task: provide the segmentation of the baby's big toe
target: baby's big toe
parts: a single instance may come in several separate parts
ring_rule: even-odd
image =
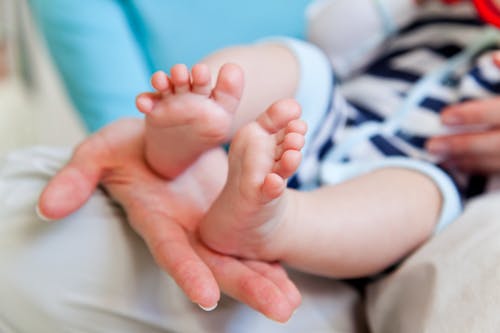
[[[219,72],[216,84],[212,93],[216,102],[229,112],[235,112],[240,102],[243,93],[244,81],[243,70],[238,65],[229,63],[222,66]]]

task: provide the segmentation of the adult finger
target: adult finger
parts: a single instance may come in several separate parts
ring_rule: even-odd
[[[453,105],[443,110],[441,117],[442,122],[446,125],[477,125],[500,126],[500,97],[494,97],[492,98],[473,100]]]
[[[296,308],[301,304],[301,295],[295,284],[289,279],[288,275],[282,265],[278,263],[270,263],[259,261],[255,261],[245,260],[244,262],[246,266],[265,277],[274,283],[282,292],[288,299],[291,305]]]
[[[500,156],[488,157],[481,156],[479,157],[466,157],[448,160],[443,163],[443,167],[450,169],[457,169],[464,172],[468,173],[491,174],[500,172]]]
[[[437,137],[430,139],[425,146],[430,153],[442,156],[453,156],[457,157],[462,156],[500,156],[500,130],[490,130],[485,132],[475,133],[468,133],[445,136]]]
[[[282,283],[286,278],[275,271],[264,274],[262,272],[263,266],[258,269],[254,269],[253,265],[247,265],[247,262],[228,256],[222,255],[200,246],[198,249],[200,255],[210,268],[223,292],[231,297],[244,303],[268,317],[279,322],[285,322],[289,319],[300,303],[300,296],[294,295],[290,297],[288,294],[290,287],[284,287],[282,288],[277,285]],[[275,269],[272,265],[268,265],[266,269],[271,270]],[[296,289],[292,289],[295,295]]]
[[[134,229],[138,232],[145,241],[157,264],[173,278],[178,285],[185,293],[191,301],[199,305],[205,309],[214,308],[218,303],[220,296],[219,288],[216,281],[207,265],[203,262],[194,250],[192,245],[195,241],[190,240],[186,231],[180,224],[170,220],[170,218],[161,212],[156,212],[150,209],[144,209],[144,207],[127,205],[129,206],[124,206],[130,223]]]
[[[96,188],[99,182],[106,163],[106,150],[95,136],[92,136],[76,148],[70,161],[52,178],[44,189],[39,199],[37,208],[42,218],[49,220],[55,220],[63,218],[80,208],[90,197]]]

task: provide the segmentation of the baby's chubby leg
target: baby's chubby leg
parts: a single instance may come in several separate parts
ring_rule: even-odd
[[[243,257],[270,260],[279,260],[278,252],[269,241],[279,232],[284,221],[289,219],[291,208],[286,188],[286,180],[297,170],[302,156],[300,151],[304,144],[304,135],[306,131],[306,125],[300,118],[300,107],[294,100],[283,100],[274,104],[255,121],[248,124],[238,131],[232,141],[229,153],[229,170],[227,183],[202,222],[200,229],[202,239],[208,246],[220,252]]]
[[[228,157],[229,161],[228,178],[222,191],[200,223],[200,238],[206,245],[218,252],[243,258],[270,261],[280,261],[299,270],[319,275],[337,278],[353,278],[373,275],[396,263],[413,251],[431,236],[439,219],[443,205],[443,194],[436,180],[425,172],[401,166],[394,166],[379,168],[335,185],[326,185],[311,191],[296,191],[286,188],[286,179],[296,171],[300,162],[306,124],[299,119],[300,108],[294,101],[284,100],[274,104],[256,120],[240,129],[233,138]]]
[[[242,70],[235,64],[225,64],[220,69],[215,86],[212,86],[209,68],[203,64],[194,65],[190,73],[185,65],[178,64],[172,68],[170,78],[163,72],[156,72],[152,78],[152,84],[157,93],[144,93],[138,96],[136,102],[138,109],[146,115],[145,148],[146,159],[152,168],[162,176],[168,178],[173,178],[177,176],[193,163],[201,154],[226,142],[230,135],[234,115],[241,99],[244,83]]]

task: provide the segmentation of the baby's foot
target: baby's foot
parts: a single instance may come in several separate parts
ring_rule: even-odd
[[[291,100],[284,100],[274,104],[254,122],[250,123],[238,131],[232,141],[229,153],[229,170],[227,183],[201,224],[200,231],[202,239],[212,249],[227,254],[248,258],[266,260],[278,260],[279,244],[272,242],[284,223],[289,219],[290,211],[286,189],[286,179],[297,170],[302,156],[300,151],[304,144],[304,135],[306,131],[306,124],[298,119],[300,115],[300,108],[296,102]]]
[[[157,72],[152,78],[152,84],[158,93],[147,93],[139,95],[136,102],[138,109],[146,115],[145,149],[147,161],[155,171],[167,178],[173,178],[180,174],[196,160],[204,152],[227,141],[231,129],[233,117],[241,98],[243,87],[243,72],[237,65],[227,64],[220,69],[215,87],[212,88],[210,72],[206,65],[198,64],[193,67],[190,74],[185,65],[177,65],[172,68],[170,79],[164,72]]]

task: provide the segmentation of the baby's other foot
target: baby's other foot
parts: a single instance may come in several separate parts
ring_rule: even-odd
[[[300,151],[304,144],[304,135],[306,131],[306,124],[299,119],[300,113],[300,106],[294,100],[284,100],[274,104],[254,122],[250,123],[238,131],[232,141],[229,153],[229,171],[226,185],[202,222],[200,230],[203,241],[214,250],[227,254],[253,259],[270,260],[279,260],[279,244],[271,242],[280,231],[281,227],[289,218],[291,213],[286,190],[286,180],[297,170],[302,156]]]
[[[239,66],[232,64],[227,64],[221,67],[214,87],[212,86],[210,72],[208,66],[201,64],[195,65],[190,73],[185,65],[178,65],[172,67],[170,78],[163,72],[156,72],[152,78],[152,84],[157,93],[145,93],[138,96],[136,103],[139,110],[145,114],[146,119],[145,144],[147,161],[155,171],[167,178],[173,178],[180,174],[196,160],[201,154],[210,149],[218,146],[227,141],[230,134],[233,118],[240,101],[243,89],[243,73]]]

